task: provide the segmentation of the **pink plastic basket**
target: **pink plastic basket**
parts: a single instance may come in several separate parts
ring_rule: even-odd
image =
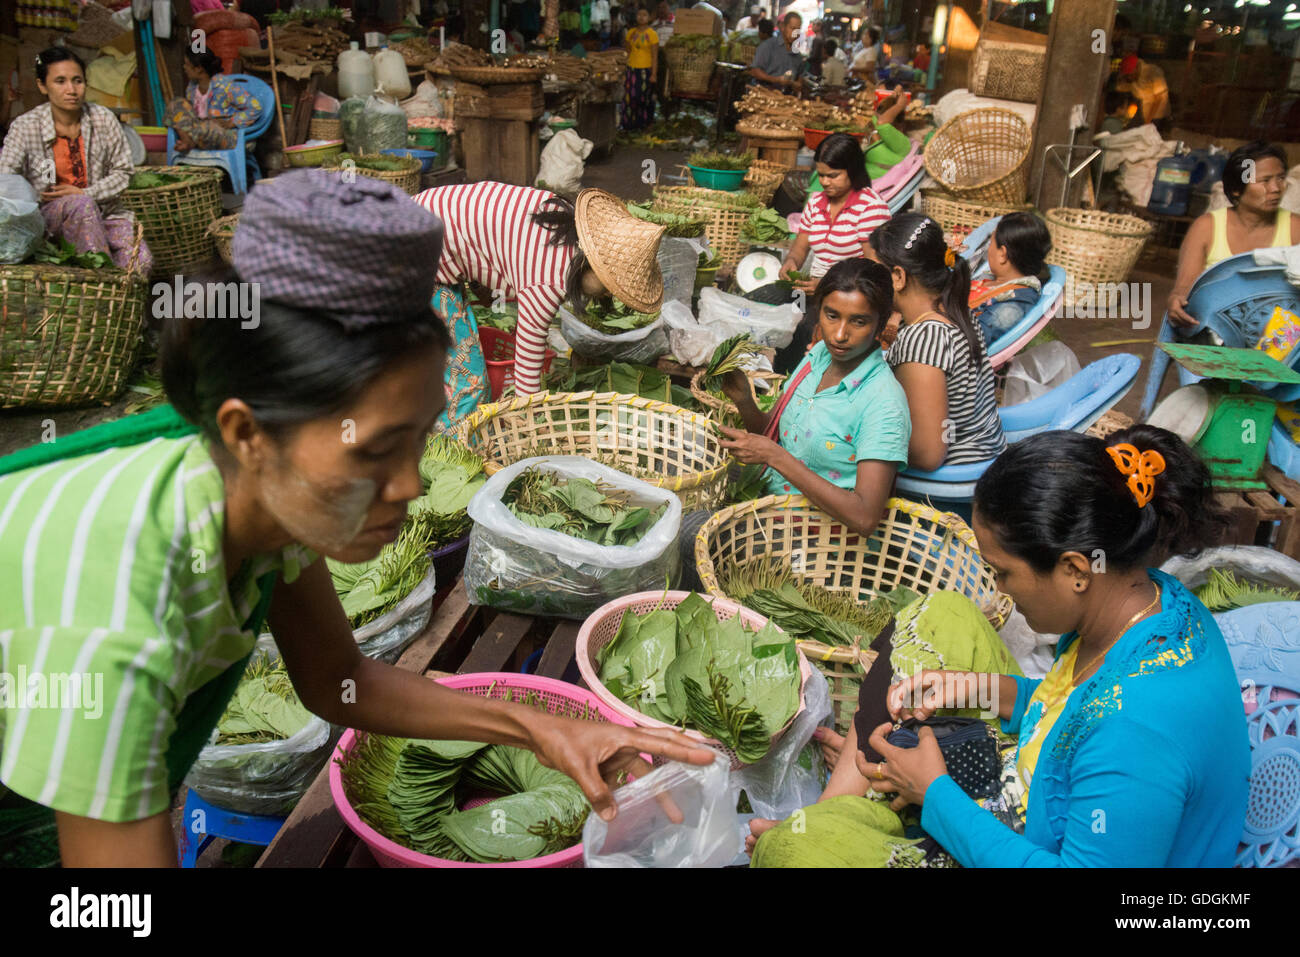
[[[346,762],[360,732],[348,729],[341,738],[330,763],[329,774],[330,789],[336,807],[348,827],[365,843],[381,866],[399,868],[558,868],[582,866],[582,844],[556,853],[525,861],[490,864],[452,861],[419,853],[390,840],[370,827],[354,810],[344,790],[339,762]],[[544,677],[511,673],[476,673],[439,678],[438,683],[463,692],[498,699],[504,698],[507,690],[534,692],[550,713],[581,717],[585,705],[595,710],[603,721],[627,727],[635,726],[633,722],[605,705],[593,693],[573,685]],[[467,807],[482,804],[482,799],[465,802]]]
[[[677,728],[645,715],[623,702],[604,687],[599,678],[597,655],[617,634],[625,611],[641,614],[660,608],[673,609],[692,593],[684,591],[654,591],[633,594],[610,602],[593,612],[583,623],[576,640],[575,655],[582,678],[603,704],[625,719],[645,728]],[[765,617],[727,598],[702,596],[709,600],[720,622],[740,615],[743,624],[755,631],[762,629],[768,621]],[[774,747],[806,705],[802,688],[810,676],[811,668],[803,653],[799,652],[801,687],[799,705],[794,715],[771,739]],[[684,730],[684,734],[698,741],[707,743],[726,754],[734,771],[745,766],[732,750],[694,730]]]

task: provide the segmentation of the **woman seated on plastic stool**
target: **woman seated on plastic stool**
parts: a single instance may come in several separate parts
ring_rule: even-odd
[[[906,108],[907,103],[901,87],[895,87],[892,97],[882,101],[873,120],[879,138],[864,151],[864,163],[866,171],[872,181],[878,179],[910,154],[912,147],[911,140],[893,125]],[[810,195],[823,189],[818,172],[814,171],[809,183]]]
[[[767,494],[803,494],[816,506],[864,537],[871,534],[884,515],[897,470],[906,463],[910,426],[906,397],[879,349],[878,333],[893,307],[890,277],[883,267],[860,258],[832,265],[812,296],[810,313],[817,316],[821,338],[799,365],[771,414],[758,410],[743,371],[727,375],[723,389],[739,409],[747,430],[722,428],[728,438],[722,443],[742,464],[765,464]]]
[[[177,151],[204,150],[230,150],[238,144],[237,128],[252,125],[261,114],[264,105],[240,84],[221,74],[221,60],[209,51],[197,53],[187,47],[183,67],[189,83],[185,96],[171,101],[167,108],[167,125],[175,129]]]
[[[905,608],[873,645],[880,655],[863,682],[857,715],[846,740],[825,729],[817,732],[834,772],[820,800],[783,822],[751,821],[753,866],[1224,867],[1232,864],[1246,816],[1251,758],[1236,675],[1221,631],[1208,611],[1177,579],[1151,567],[1172,553],[1191,553],[1214,539],[1222,523],[1205,464],[1178,437],[1152,426],[1135,426],[1103,440],[1072,432],[1041,433],[1008,449],[981,478],[975,494],[975,532],[982,554],[1035,631],[1062,634],[1053,667],[1041,682],[1021,678],[1003,643],[971,602],[959,594],[938,591]],[[932,729],[922,727],[915,748],[888,743],[892,722],[973,705],[1000,719],[1001,732],[1017,737],[1017,747],[975,775],[970,755],[944,755]],[[906,825],[918,823],[925,836],[906,836]],[[1105,573],[1099,573],[1092,555],[1107,556]],[[975,800],[956,780],[984,795]]]
[[[988,245],[987,262],[992,278],[972,281],[969,303],[973,319],[979,323],[985,343],[992,343],[1022,320],[1039,300],[1046,277],[1045,259],[1051,248],[1051,238],[1046,226],[1039,217],[1029,212],[1018,212],[1002,216]]]

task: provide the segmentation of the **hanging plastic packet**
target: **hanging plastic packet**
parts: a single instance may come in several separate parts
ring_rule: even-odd
[[[701,766],[671,762],[614,792],[618,813],[612,822],[606,822],[593,813],[588,817],[583,834],[584,865],[589,868],[677,868],[722,867],[732,863],[744,849],[744,839],[730,780],[729,761],[720,754],[711,765]]]

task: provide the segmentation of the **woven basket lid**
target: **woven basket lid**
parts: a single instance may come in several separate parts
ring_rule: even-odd
[[[663,295],[663,279],[657,260],[658,249],[666,228],[637,218],[627,212],[624,201],[606,191],[588,188],[579,193],[575,206],[579,244],[596,276],[613,295],[636,311],[653,314],[661,307]]]

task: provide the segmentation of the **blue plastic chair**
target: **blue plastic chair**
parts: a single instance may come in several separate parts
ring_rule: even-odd
[[[1207,331],[1228,347],[1255,348],[1276,306],[1300,314],[1300,290],[1287,281],[1284,268],[1279,265],[1256,266],[1252,253],[1244,253],[1224,260],[1207,269],[1196,281],[1188,297],[1187,312],[1199,320],[1198,325],[1186,330],[1175,328],[1165,313],[1158,337],[1159,342],[1203,341]],[[1146,420],[1153,410],[1171,359],[1163,350],[1155,347],[1138,420]],[[1291,401],[1300,397],[1300,384],[1252,383],[1261,391],[1281,401]],[[1180,367],[1178,375],[1181,385],[1193,384],[1201,378]],[[1300,348],[1290,353],[1286,364],[1295,367],[1300,358]]]
[[[190,788],[187,793],[183,814],[182,836],[178,853],[179,865],[184,868],[193,868],[204,849],[217,837],[260,846],[269,845],[285,822],[286,817],[243,814],[211,805]]]
[[[234,195],[242,195],[248,191],[250,169],[253,182],[263,177],[252,149],[253,142],[269,129],[274,114],[275,98],[271,87],[258,78],[243,74],[228,74],[227,78],[244,86],[264,106],[255,122],[249,126],[237,128],[237,142],[234,148],[227,150],[192,150],[187,153],[177,153],[175,146],[175,130],[168,126],[167,159],[169,165],[183,164],[220,167],[228,173]]]
[[[1015,443],[1039,432],[1061,430],[1084,432],[1127,394],[1136,380],[1141,364],[1140,358],[1134,354],[1118,353],[1091,363],[1064,383],[1039,397],[1024,403],[1000,408],[999,413],[1008,443]],[[973,501],[975,484],[995,459],[979,462],[947,466],[931,471],[905,469],[898,474],[896,489],[898,493],[918,501],[935,500],[941,508]]]
[[[1249,606],[1216,615],[1244,693],[1252,761],[1250,793],[1244,830],[1235,865],[1241,867],[1279,867],[1300,858],[1300,602],[1279,602]]]

